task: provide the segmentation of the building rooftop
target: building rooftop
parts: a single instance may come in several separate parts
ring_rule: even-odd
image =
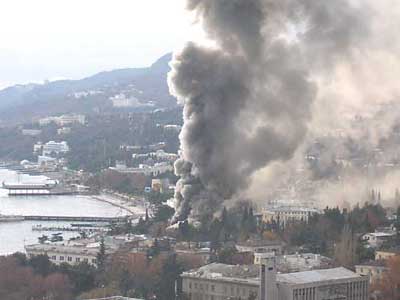
[[[279,206],[266,207],[263,209],[264,211],[275,212],[283,212],[281,211],[290,212],[302,212],[317,213],[321,212],[317,209],[316,208],[312,208],[303,206],[295,206],[277,205]]]
[[[378,237],[390,237],[395,235],[397,233],[395,232],[373,232],[371,233],[364,234],[367,235]]]
[[[364,266],[368,267],[366,266],[375,267],[386,267],[386,262],[383,260],[371,260],[363,263],[361,263],[356,266]]]
[[[394,247],[385,249],[377,250],[377,252],[392,253],[396,254],[400,254],[400,246],[398,246]]]
[[[327,257],[318,254],[308,253],[300,253],[302,254],[285,255],[276,257],[277,261],[277,267],[279,272],[283,273],[296,272],[307,271],[315,269],[327,269],[333,266],[333,260]]]
[[[282,242],[279,240],[267,240],[255,239],[251,239],[243,242],[238,242],[237,245],[239,246],[254,247],[258,247],[276,245],[282,245]]]
[[[336,280],[357,278],[361,278],[361,276],[343,267],[329,269],[315,270],[302,272],[282,274],[277,274],[277,281],[282,283],[299,284],[307,284],[311,283],[327,281]]]
[[[27,245],[25,248],[27,252],[49,252],[58,253],[71,254],[88,255],[92,255],[96,256],[99,251],[99,247],[88,248],[90,247],[78,246],[57,245],[53,244],[36,244],[34,245]]]
[[[241,282],[259,284],[259,265],[230,265],[217,263],[213,263],[194,270],[189,271],[183,273],[182,277],[193,277],[205,279],[217,279],[227,281]]]

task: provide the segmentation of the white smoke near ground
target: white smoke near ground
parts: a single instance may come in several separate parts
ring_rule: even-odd
[[[293,194],[299,201],[304,202],[312,198],[316,206],[322,207],[338,205],[342,207],[353,206],[358,203],[361,205],[368,200],[367,194],[374,188],[382,193],[382,203],[386,205],[399,205],[393,201],[394,192],[400,187],[398,178],[399,172],[398,164],[393,164],[400,156],[396,129],[399,125],[400,115],[399,97],[400,89],[396,79],[400,77],[400,41],[396,37],[400,22],[400,2],[391,0],[385,1],[366,0],[358,2],[359,8],[365,12],[361,14],[365,17],[364,23],[369,25],[369,34],[364,36],[351,60],[340,60],[333,66],[329,74],[317,77],[318,93],[312,109],[312,118],[307,136],[304,140],[303,145],[296,150],[295,158],[290,161],[262,169],[253,175],[251,187],[247,190],[247,196],[264,205],[266,200],[283,198],[270,191],[278,191],[281,186],[289,181],[300,181],[302,186]],[[348,157],[351,151],[349,144],[361,149],[369,155],[361,166],[346,168],[334,179],[329,177],[314,181],[312,172],[303,166],[308,147],[317,140],[333,138],[337,143],[325,150],[323,154],[327,161],[334,157],[338,162],[343,157]],[[307,192],[303,193],[299,189],[306,189],[311,185]],[[299,174],[294,171],[299,169],[303,170]],[[327,164],[326,168],[332,168],[332,164]],[[297,188],[296,183],[292,187]]]
[[[301,162],[303,152],[307,144],[316,136],[339,130],[350,133],[352,128],[347,121],[356,109],[362,114],[371,113],[375,108],[365,108],[370,104],[388,103],[399,93],[388,63],[400,66],[397,56],[398,45],[387,45],[393,36],[378,33],[395,32],[387,18],[387,12],[394,7],[398,9],[399,5],[392,1],[393,7],[373,1],[343,0],[320,1],[310,0],[187,0],[187,9],[194,14],[208,36],[213,42],[213,47],[190,43],[181,51],[175,54],[169,79],[170,90],[184,106],[184,126],[180,136],[182,156],[175,165],[176,173],[181,178],[176,187],[176,213],[174,221],[190,218],[197,219],[204,215],[212,215],[225,204],[243,197],[258,198],[262,190],[272,190],[282,178],[289,178],[295,169],[304,169]],[[380,137],[379,132],[370,136]],[[392,11],[392,18],[398,15]],[[385,55],[390,61],[384,61]]]

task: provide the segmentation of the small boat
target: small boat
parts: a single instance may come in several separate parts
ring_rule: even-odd
[[[42,236],[38,238],[40,244],[42,244],[46,242],[47,240],[48,242],[48,236],[44,235],[43,235]]]
[[[54,233],[56,234],[52,234],[52,236],[50,240],[52,242],[56,242],[63,241],[63,238],[62,233]]]

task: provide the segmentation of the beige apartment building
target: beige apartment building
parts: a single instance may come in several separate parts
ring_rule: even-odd
[[[359,275],[342,267],[338,268],[316,270],[292,273],[278,274],[276,270],[275,258],[270,258],[265,260],[261,266],[251,265],[247,266],[236,266],[214,263],[182,274],[182,291],[187,298],[191,300],[241,300],[252,299],[252,295],[258,300],[340,300],[369,300],[369,277]]]

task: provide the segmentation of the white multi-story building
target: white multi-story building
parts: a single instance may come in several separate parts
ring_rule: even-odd
[[[173,166],[169,163],[165,162],[160,162],[162,163],[157,163],[152,166],[141,164],[136,168],[120,167],[122,166],[116,167],[110,167],[110,169],[120,173],[131,174],[142,174],[146,176],[157,176],[166,172],[174,170]]]
[[[55,167],[58,163],[58,159],[56,158],[45,156],[38,155],[38,166],[41,167]]]
[[[175,161],[178,157],[178,155],[174,153],[168,153],[163,150],[159,150],[150,154],[160,160],[164,160]]]
[[[73,124],[79,124],[84,125],[86,121],[86,119],[85,115],[73,114],[69,115],[63,115],[57,118],[55,122],[56,122],[57,125],[62,126]]]
[[[112,102],[114,107],[118,108],[122,108],[137,107],[142,105],[137,98],[133,97],[126,97],[126,95],[124,94],[119,94],[109,98]]]
[[[38,129],[22,129],[22,135],[27,136],[37,136],[41,134],[42,132],[42,130]]]
[[[167,124],[169,125],[164,125],[164,130],[171,131],[180,132],[182,128],[182,126],[173,124]]]
[[[262,210],[262,217],[264,222],[270,222],[274,221],[280,224],[284,225],[288,222],[293,221],[303,221],[307,222],[310,216],[321,213],[318,209],[314,208],[303,207],[293,206],[273,206],[271,207],[267,207]]]
[[[69,152],[69,147],[67,143],[68,142],[63,141],[58,143],[58,142],[53,141],[49,141],[49,142],[43,145],[42,151],[43,156],[48,156],[53,153],[59,154],[60,153],[65,153]]]
[[[63,126],[73,124],[79,124],[84,125],[86,121],[86,119],[85,115],[74,114],[70,114],[68,115],[64,115],[52,117],[49,117],[43,118],[39,120],[39,125],[41,126],[45,126],[54,123],[60,126]]]
[[[93,265],[97,265],[97,255],[99,252],[99,247],[94,247],[76,246],[45,244],[37,244],[35,245],[29,245],[25,247],[26,252],[29,257],[40,255],[47,255],[50,261],[58,265],[64,263],[75,265],[81,263],[87,263]]]
[[[39,143],[34,144],[33,148],[33,152],[36,153],[37,153],[41,152],[43,148],[43,144],[41,142],[37,142]]]
[[[58,136],[59,135],[63,135],[71,133],[71,128],[69,127],[61,127],[63,128],[59,128],[57,131]]]

